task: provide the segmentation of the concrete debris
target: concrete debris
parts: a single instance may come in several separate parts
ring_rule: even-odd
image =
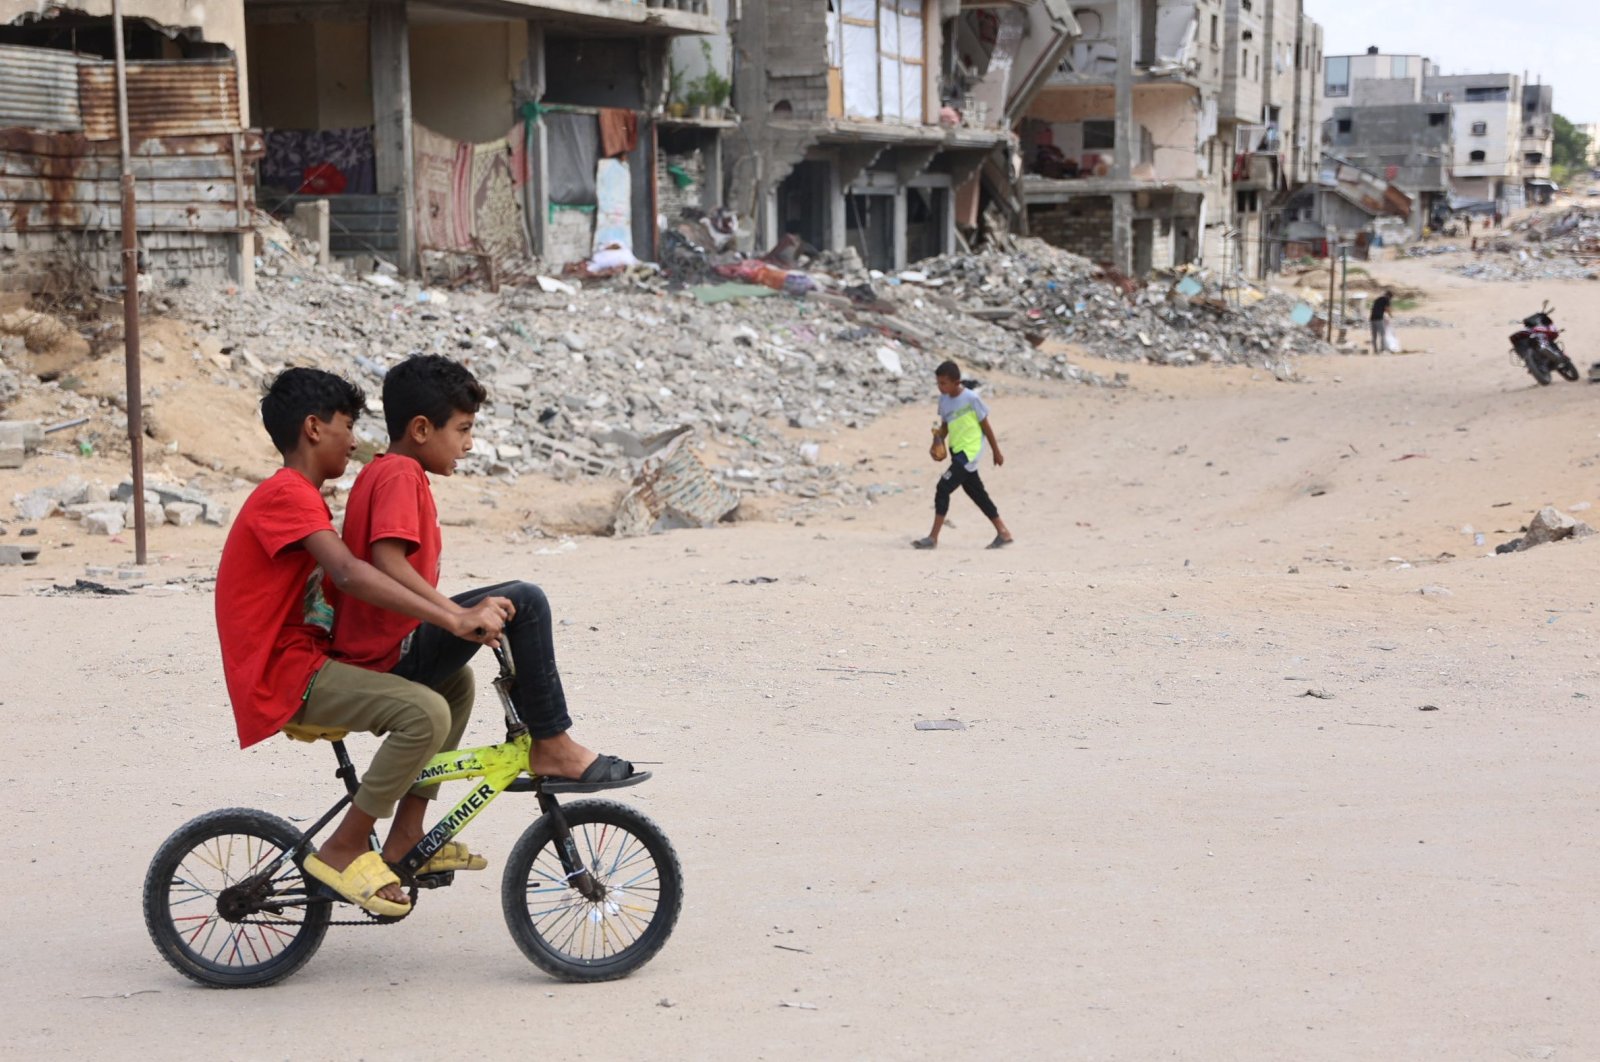
[[[1540,509],[1529,523],[1526,533],[1520,540],[1517,551],[1525,551],[1540,545],[1568,538],[1580,538],[1595,534],[1595,528],[1561,512],[1553,507],[1546,506]]]
[[[154,307],[208,332],[223,352],[217,379],[253,391],[289,364],[314,364],[357,380],[374,398],[386,369],[414,352],[441,353],[464,362],[487,387],[491,398],[476,420],[477,445],[458,471],[510,480],[527,473],[634,477],[647,452],[640,441],[685,427],[696,429],[696,451],[716,455],[714,474],[722,484],[741,490],[783,490],[842,503],[871,501],[865,488],[848,481],[842,468],[797,457],[790,426],[817,433],[818,444],[837,431],[858,427],[901,405],[931,402],[933,367],[949,357],[974,370],[1122,387],[1071,363],[1065,351],[1039,351],[1026,335],[969,315],[931,286],[871,277],[853,254],[839,255],[839,275],[812,271],[799,296],[754,285],[771,297],[702,301],[675,275],[633,269],[607,279],[537,277],[492,293],[461,285],[443,298],[410,280],[381,288],[267,246],[256,292],[194,286],[153,295]],[[357,435],[376,447],[386,441],[381,415],[360,422]]]
[[[687,444],[690,434],[684,433],[676,437],[656,454],[646,459],[631,488],[618,506],[613,532],[619,537],[630,537],[687,527],[710,527],[732,514],[739,504],[739,495],[720,484]]]
[[[1292,319],[1295,298],[1202,269],[1158,272],[1143,284],[1105,272],[1088,260],[1032,238],[1017,238],[1010,253],[988,249],[978,254],[950,255],[917,264],[924,282],[967,314],[1022,334],[1033,344],[1052,339],[1075,343],[1104,358],[1172,365],[1223,362],[1274,370],[1286,355],[1334,353],[1334,349]]]
[[[13,508],[22,520],[36,521],[58,514],[77,522],[89,534],[116,534],[135,523],[131,482],[125,481],[112,490],[100,483],[89,483],[72,476],[61,483],[13,496]],[[158,527],[170,522],[180,527],[191,526],[198,520],[218,526],[225,526],[230,516],[229,508],[194,489],[157,484],[147,484],[145,495],[145,518],[147,527]]]
[[[7,545],[0,545],[0,566],[10,566],[31,565],[36,563],[41,550],[38,546],[26,545]]]

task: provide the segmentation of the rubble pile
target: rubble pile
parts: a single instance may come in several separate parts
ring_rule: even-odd
[[[1451,266],[1452,271],[1471,278],[1493,281],[1600,279],[1600,212],[1575,205],[1564,210],[1530,215],[1499,229],[1492,229],[1472,241],[1470,248],[1452,244],[1417,245],[1404,251],[1409,257],[1423,257],[1471,250],[1478,256],[1476,260]]]
[[[1291,317],[1298,300],[1233,279],[1227,287],[1222,276],[1205,270],[1158,273],[1142,285],[1109,276],[1088,260],[1032,238],[1014,240],[1014,250],[945,256],[919,263],[917,273],[967,312],[1028,335],[1073,342],[1103,358],[1175,365],[1212,362],[1250,365],[1282,373],[1285,355],[1334,353],[1332,348]]]
[[[659,435],[688,424],[725,448],[724,479],[748,488],[827,486],[839,475],[786,435],[784,428],[815,432],[861,424],[901,404],[930,402],[932,369],[948,357],[973,370],[1106,384],[1058,355],[1038,352],[1023,337],[906,291],[886,296],[824,276],[801,298],[749,286],[673,288],[653,270],[635,269],[586,285],[552,278],[497,293],[429,289],[383,271],[356,278],[311,265],[269,244],[254,293],[185,287],[160,293],[159,308],[210,332],[231,365],[231,383],[254,389],[288,364],[316,365],[357,379],[375,401],[386,369],[412,353],[440,353],[463,361],[486,384],[492,400],[476,421],[479,444],[461,470],[512,476],[534,470],[556,473],[626,474]],[[383,443],[382,418],[374,415],[357,429],[370,443]]]
[[[135,522],[132,482],[125,480],[115,488],[71,476],[63,482],[14,495],[11,506],[19,519],[32,523],[58,515],[77,522],[87,534],[116,535]],[[202,492],[185,487],[147,484],[145,491],[145,518],[147,526],[156,527],[166,524],[185,527],[201,522],[217,526],[225,526],[230,516],[228,507],[212,500]]]

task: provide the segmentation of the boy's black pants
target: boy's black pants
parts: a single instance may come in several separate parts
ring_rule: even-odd
[[[571,724],[555,659],[551,614],[545,593],[535,584],[513,581],[453,596],[455,603],[469,607],[492,595],[507,598],[515,605],[515,615],[503,630],[502,643],[510,650],[517,674],[511,695],[515,709],[534,739],[550,738],[567,731]],[[425,622],[413,632],[391,674],[431,687],[462,669],[482,646]]]
[[[941,476],[936,486],[935,511],[938,516],[947,516],[951,496],[958,487],[964,490],[986,517],[992,520],[998,518],[998,509],[988,495],[977,471],[968,469],[969,457],[963,452],[952,452],[950,466]]]

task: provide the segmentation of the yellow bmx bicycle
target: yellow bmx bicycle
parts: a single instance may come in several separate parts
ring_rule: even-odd
[[[284,980],[311,960],[330,926],[389,924],[413,916],[419,890],[449,887],[456,872],[420,873],[431,858],[503,792],[534,793],[542,812],[514,845],[502,875],[502,909],[511,935],[526,957],[548,974],[567,981],[590,982],[622,978],[652,958],[666,944],[682,907],[681,866],[668,838],[649,817],[616,801],[593,799],[559,805],[557,794],[587,793],[637,784],[651,777],[644,771],[616,783],[556,782],[527,774],[530,737],[510,702],[514,670],[508,654],[496,648],[501,673],[493,683],[506,713],[507,739],[503,744],[443,752],[423,767],[418,782],[475,782],[394,868],[410,895],[413,911],[398,919],[370,915],[347,921],[333,921],[334,905],[348,902],[304,872],[303,859],[314,850],[311,839],[347,806],[357,787],[357,774],[339,732],[291,734],[305,740],[330,739],[347,793],[303,833],[279,817],[260,810],[232,808],[211,812],[187,823],[164,842],[153,859],[144,883],[144,919],[158,951],[182,974],[206,986],[221,988],[263,987]]]

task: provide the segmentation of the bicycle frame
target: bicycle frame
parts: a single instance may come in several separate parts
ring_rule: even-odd
[[[434,888],[453,881],[453,872],[418,877],[418,872],[439,849],[459,833],[498,796],[505,791],[536,792],[542,813],[551,815],[560,843],[558,853],[571,885],[591,900],[603,895],[579,857],[555,796],[542,790],[540,779],[527,775],[532,740],[525,724],[519,719],[509,693],[516,676],[509,652],[497,647],[493,650],[501,669],[493,684],[503,706],[507,727],[507,740],[499,744],[442,752],[425,763],[413,785],[432,785],[450,781],[482,779],[428,830],[394,868],[405,886]],[[307,852],[311,839],[350,804],[358,788],[357,772],[342,739],[331,741],[338,763],[336,775],[344,781],[347,793],[303,833],[297,842],[260,871],[227,891],[248,896],[262,883],[270,882],[282,864]],[[303,901],[275,899],[270,906],[286,907],[326,901],[321,897],[308,895]],[[374,851],[381,847],[375,832],[369,838]]]

